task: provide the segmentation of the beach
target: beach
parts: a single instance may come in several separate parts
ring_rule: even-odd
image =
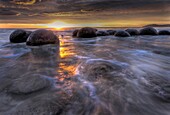
[[[142,35],[126,37],[117,37],[112,35],[106,36],[100,36],[89,38],[84,38],[80,39],[72,37],[73,29],[62,31],[53,30],[53,31],[60,41],[60,46],[53,44],[49,44],[41,46],[29,46],[24,43],[9,43],[9,36],[14,30],[15,29],[0,29],[0,115],[71,115],[170,115],[170,35],[159,35],[155,36],[147,35]],[[165,29],[170,31],[169,27],[166,28],[162,27],[156,29],[161,30]],[[99,30],[106,30],[109,28],[99,28]],[[31,31],[36,29],[24,29]]]

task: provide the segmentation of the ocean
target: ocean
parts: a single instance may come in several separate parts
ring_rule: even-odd
[[[60,38],[60,47],[55,45],[33,46],[28,46],[24,43],[13,44],[9,42],[9,36],[14,29],[0,29],[0,115],[51,115],[55,114],[64,115],[170,115],[170,36],[136,36],[125,38],[121,38],[113,36],[105,36],[79,40],[79,39],[72,37],[73,29],[65,31],[53,31]],[[44,77],[47,79],[51,80],[53,85],[49,87],[43,86],[40,84],[47,84],[47,81],[36,80],[30,80],[36,76]],[[24,76],[28,78],[25,80],[20,80]],[[157,28],[160,29],[166,29],[170,30],[170,28]],[[30,83],[33,88],[29,89]],[[101,28],[105,30],[109,28]],[[55,111],[54,113],[50,111]]]

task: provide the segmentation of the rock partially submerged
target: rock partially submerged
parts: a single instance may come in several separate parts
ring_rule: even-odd
[[[109,30],[103,31],[101,30],[97,31],[97,29],[88,27],[84,27],[86,28],[80,28],[82,29],[73,31],[72,35],[73,37],[84,38],[90,38],[98,36],[101,36],[114,35],[118,37],[127,37],[139,35],[159,35],[157,34],[162,35],[170,35],[170,31],[166,30],[160,30],[158,34],[158,32],[155,28],[151,27],[146,27],[140,30],[140,31],[136,29],[130,28],[129,28],[125,30]]]
[[[27,39],[29,36],[32,32],[33,31],[31,31],[26,31],[26,33]]]
[[[127,31],[131,36],[135,35],[139,35],[139,31],[136,29],[131,28],[124,30]]]
[[[96,32],[97,30],[95,28],[85,27],[86,28],[82,28],[78,31],[77,36],[79,38],[90,38],[98,36],[96,34]]]
[[[12,80],[12,83],[8,89],[9,94],[10,93],[19,94],[27,94],[37,91],[44,89],[48,87],[50,87],[54,84],[53,83],[52,79],[49,78],[42,75],[36,74],[29,74],[22,76],[16,79],[15,78],[13,82]]]
[[[158,32],[155,28],[151,27],[146,27],[140,30],[140,35],[158,35]]]
[[[108,36],[110,34],[108,32],[104,31],[97,31],[96,34],[98,36]]]
[[[77,37],[77,34],[79,30],[77,29],[75,30],[74,30],[72,35],[73,37]]]
[[[69,95],[63,92],[56,92],[58,93],[52,92],[47,92],[49,93],[44,93],[40,95],[30,98],[18,104],[15,108],[8,112],[9,114],[7,115],[57,115],[61,114],[64,110],[66,105],[68,104],[69,100]]]
[[[160,30],[158,34],[161,35],[170,35],[170,31],[166,30]]]
[[[115,36],[120,37],[130,37],[130,34],[127,32],[123,30],[118,30],[115,34]]]
[[[83,75],[85,79],[87,79],[91,81],[93,81],[100,78],[106,78],[107,74],[109,74],[114,71],[118,71],[117,72],[122,70],[122,67],[119,65],[115,63],[112,63],[108,61],[102,60],[96,60],[90,59],[92,60],[88,60],[80,65],[78,69],[80,73],[81,74]]]
[[[110,33],[108,34],[110,35],[114,35],[116,32],[116,30],[107,30],[106,32]]]
[[[59,39],[52,31],[43,29],[38,29],[40,30],[37,30],[31,33],[31,34],[28,38],[26,44],[31,46],[35,46],[49,44],[55,44],[59,45]]]
[[[28,37],[31,33],[31,31],[27,31],[20,29],[16,29],[18,30],[13,31],[10,36],[10,42],[13,43],[21,43],[26,42]]]

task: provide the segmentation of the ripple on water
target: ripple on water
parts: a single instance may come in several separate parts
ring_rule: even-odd
[[[168,50],[169,46],[169,37],[167,36],[162,37],[158,36],[140,36],[125,38],[118,38],[111,36],[91,38],[90,40],[84,39],[79,40],[71,38],[69,35],[65,37],[61,38],[60,50],[52,45],[46,45],[42,47],[29,47],[24,44],[11,44],[6,41],[6,45],[2,40],[3,45],[0,48],[0,92],[0,114],[6,113],[9,114],[28,114],[26,113],[35,114],[41,114],[41,112],[54,114],[91,115],[160,115],[169,115],[170,106],[169,102],[170,88],[169,86],[170,82],[169,74],[170,66]],[[51,87],[51,84],[46,90],[45,86],[36,83],[48,84],[47,76],[54,77],[55,87]],[[14,91],[32,91],[28,95],[12,94],[7,91],[12,87]],[[30,78],[35,76],[34,75],[40,75],[45,76],[45,81],[37,76],[33,79]],[[30,85],[36,87],[34,92],[32,87],[26,87]],[[26,74],[29,74],[22,79],[20,78]],[[21,85],[20,82],[24,82]]]

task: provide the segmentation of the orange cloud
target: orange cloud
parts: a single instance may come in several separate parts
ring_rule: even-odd
[[[36,3],[38,1],[36,0],[30,0],[24,1],[18,0],[14,0],[13,3],[20,5],[31,5]]]

